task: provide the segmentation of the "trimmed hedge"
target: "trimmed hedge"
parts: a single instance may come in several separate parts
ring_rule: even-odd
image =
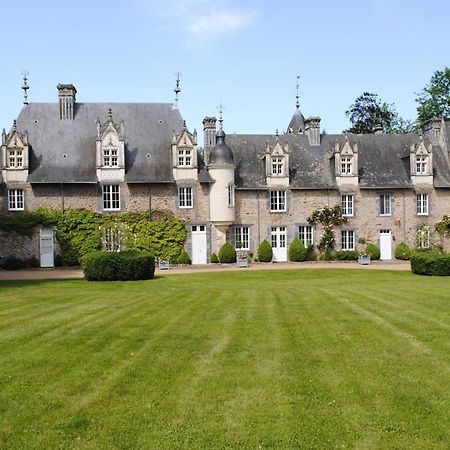
[[[84,272],[84,278],[89,281],[112,281],[143,280],[153,278],[155,269],[155,260],[153,256],[148,254],[136,252],[124,252],[120,253],[110,252],[95,252],[85,255],[82,259],[82,268]]]
[[[273,251],[272,247],[268,241],[267,240],[263,240],[260,244],[258,248],[258,260],[261,262],[271,262],[272,260],[273,255]]]
[[[406,243],[402,242],[401,242],[396,246],[395,251],[395,258],[401,260],[408,260],[411,258],[412,252],[410,248]]]
[[[336,256],[336,260],[343,261],[357,261],[359,256],[359,252],[357,251],[337,251],[335,255]]]
[[[412,255],[410,260],[411,268],[412,272],[416,274],[423,275],[450,276],[450,254],[446,253],[417,252]]]
[[[300,239],[296,238],[294,238],[289,247],[289,260],[295,262],[302,262],[306,260],[307,258],[307,252],[305,247],[303,243]]]
[[[218,256],[220,263],[235,263],[236,261],[236,251],[230,242],[225,242],[227,243],[223,244],[219,251]]]
[[[219,259],[216,253],[212,253],[210,260],[211,263],[215,264],[219,263]]]
[[[365,253],[368,254],[370,256],[371,260],[379,260],[380,258],[380,251],[379,247],[372,243],[370,243],[366,246]]]

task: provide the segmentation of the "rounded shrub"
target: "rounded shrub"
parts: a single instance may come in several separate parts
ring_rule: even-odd
[[[219,251],[218,256],[220,263],[235,263],[236,261],[236,251],[232,245],[228,242],[224,243],[226,244],[223,244]]]
[[[210,260],[211,263],[215,264],[219,263],[219,259],[216,253],[212,253]]]
[[[410,248],[406,243],[402,242],[401,242],[396,246],[395,251],[395,258],[401,260],[409,260],[411,257],[412,252]]]
[[[191,260],[187,252],[183,250],[177,260],[178,264],[186,265],[190,265],[191,264]]]
[[[380,258],[380,251],[379,247],[372,243],[370,243],[366,246],[365,251],[365,253],[369,255],[372,261],[373,260],[379,260]]]
[[[295,262],[301,262],[306,260],[307,256],[307,252],[305,247],[303,243],[300,239],[296,238],[294,238],[289,247],[288,254],[289,256],[289,260]]]
[[[11,255],[5,258],[2,262],[2,268],[5,270],[18,270],[23,269],[27,267],[27,262],[24,260],[15,256]]]
[[[136,252],[123,252],[119,253],[111,252],[95,252],[85,255],[82,259],[82,268],[84,272],[84,278],[89,281],[114,281],[118,280],[122,281],[151,279],[154,275],[155,265],[155,260],[153,256],[148,254]]]
[[[306,257],[307,261],[316,261],[318,257],[313,244],[309,244],[306,248]]]
[[[423,252],[416,252],[412,254],[410,259],[411,269],[413,273],[423,275],[450,276],[450,254],[441,253]]]
[[[260,244],[258,248],[258,260],[261,262],[271,262],[272,260],[273,255],[273,251],[272,247],[268,241],[267,240],[263,240]]]

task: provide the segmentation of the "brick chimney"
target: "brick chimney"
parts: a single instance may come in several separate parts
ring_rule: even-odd
[[[71,84],[58,84],[57,87],[58,91],[59,103],[59,111],[61,120],[73,120],[75,113],[75,107],[76,95],[77,91],[75,87]]]
[[[424,136],[429,139],[432,145],[440,145],[441,137],[441,125],[442,119],[438,118],[434,118],[427,121],[424,126]]]

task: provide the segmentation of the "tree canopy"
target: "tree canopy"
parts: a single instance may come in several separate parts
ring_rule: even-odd
[[[429,120],[436,117],[450,118],[450,68],[446,67],[442,70],[435,71],[431,78],[430,82],[417,96],[416,101],[419,105],[417,108],[419,125],[422,129],[425,123]]]
[[[350,128],[343,131],[358,134],[371,134],[376,127],[381,126],[385,130],[389,130],[393,126],[398,115],[394,107],[394,105],[383,102],[379,99],[377,94],[365,92],[358,97],[345,113],[352,125]]]

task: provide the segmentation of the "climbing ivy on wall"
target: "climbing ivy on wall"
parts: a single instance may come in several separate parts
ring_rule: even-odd
[[[31,212],[25,211],[0,217],[0,230],[7,232],[14,232],[21,235],[32,236],[39,225],[48,226],[54,225],[56,229],[56,239],[59,244],[62,261],[65,265],[78,265],[82,256],[93,251],[102,249],[103,229],[119,225],[123,226],[126,236],[126,249],[131,250],[135,249],[148,252],[154,255],[157,259],[161,258],[174,260],[179,256],[183,248],[187,235],[187,229],[183,222],[173,217],[157,211],[151,213],[155,220],[149,220],[147,212],[106,214],[100,214],[92,211],[67,209],[63,212],[59,210],[41,208]]]

